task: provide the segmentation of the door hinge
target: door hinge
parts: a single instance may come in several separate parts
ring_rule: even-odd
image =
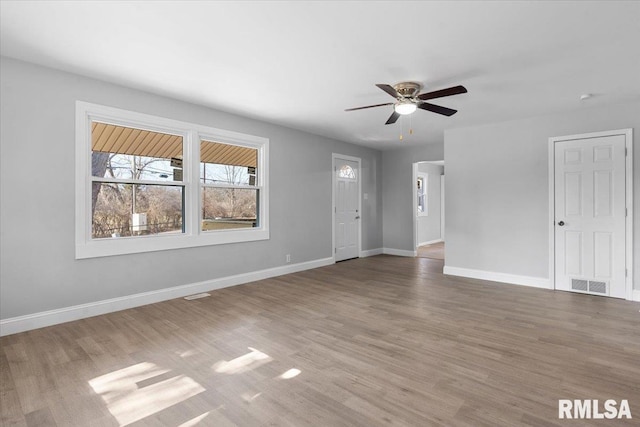
[[[334,253],[337,253],[337,248],[334,248]]]
[[[628,156],[628,150],[625,146],[625,157]]]

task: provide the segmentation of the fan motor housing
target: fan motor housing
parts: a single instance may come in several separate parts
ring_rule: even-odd
[[[419,93],[422,88],[422,84],[415,82],[401,82],[393,86],[396,91],[400,95],[405,98],[413,98]]]

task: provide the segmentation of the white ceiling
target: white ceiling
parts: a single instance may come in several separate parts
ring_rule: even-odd
[[[0,54],[61,69],[358,144],[381,149],[443,141],[443,129],[487,123],[640,99],[640,2],[399,2],[111,2],[1,1],[0,6]],[[419,81],[430,91],[462,83],[470,93],[432,101],[460,111],[449,118],[421,110],[385,127],[392,106],[345,113],[344,108],[394,101],[374,85],[408,80]],[[586,102],[578,99],[583,92],[596,94]],[[405,139],[398,141],[402,127]],[[415,132],[408,136],[409,125]]]

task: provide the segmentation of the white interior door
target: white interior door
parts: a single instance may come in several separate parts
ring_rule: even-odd
[[[337,157],[334,159],[335,189],[335,260],[338,261],[359,257],[359,234],[360,230],[359,223],[360,219],[359,204],[359,162]]]
[[[625,298],[625,135],[614,135],[555,142],[555,289]]]

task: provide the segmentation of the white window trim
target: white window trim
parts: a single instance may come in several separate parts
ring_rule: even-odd
[[[269,195],[268,191],[269,139],[175,120],[85,102],[76,101],[76,193],[75,197],[76,231],[76,259],[80,259],[223,244],[264,240],[269,239]],[[185,195],[185,212],[184,216],[185,232],[180,234],[126,237],[110,239],[91,239],[91,199],[90,195],[91,181],[90,171],[91,159],[91,128],[90,124],[92,120],[123,126],[133,127],[183,136],[183,156],[185,160],[183,180]],[[200,224],[201,203],[200,196],[199,156],[201,139],[255,148],[258,150],[257,187],[259,191],[259,227],[248,229],[209,231],[202,231]]]
[[[423,199],[424,211],[419,213],[416,207],[416,212],[417,216],[421,217],[428,216],[429,205],[428,202],[428,174],[418,172],[416,182],[418,178],[423,180]],[[413,197],[417,198],[417,194]],[[417,200],[416,201],[416,205],[418,205]]]

